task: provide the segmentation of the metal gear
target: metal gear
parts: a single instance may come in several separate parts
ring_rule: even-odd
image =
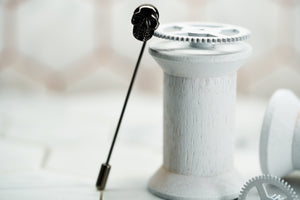
[[[244,185],[240,193],[238,200],[246,200],[247,196],[251,189],[256,188],[260,199],[265,200],[299,200],[297,195],[293,188],[285,181],[275,176],[267,175],[262,175],[253,178],[247,181]],[[265,186],[268,185],[275,188],[276,188],[275,192],[273,191],[274,194],[270,194],[270,187],[269,189]]]
[[[174,23],[161,25],[154,33],[155,36],[160,38],[179,41],[183,41],[195,43],[221,44],[222,43],[231,43],[245,40],[249,38],[251,34],[249,30],[241,27],[232,25],[215,23],[186,22],[181,23]]]

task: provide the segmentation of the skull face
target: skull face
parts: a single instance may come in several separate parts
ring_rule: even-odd
[[[135,10],[131,21],[134,26],[133,29],[133,34],[135,38],[141,41],[148,40],[153,36],[155,30],[157,29],[159,25],[159,20],[158,22],[159,17],[159,13],[157,9],[153,6],[148,4],[145,4],[140,6]]]

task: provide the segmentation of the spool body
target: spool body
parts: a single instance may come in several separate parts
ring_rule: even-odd
[[[177,77],[164,73],[164,166],[169,172],[185,175],[208,176],[213,176],[232,169],[233,157],[233,145],[227,145],[232,144],[233,140],[234,122],[234,115],[236,91],[236,73],[231,74],[220,77],[198,78]]]
[[[243,42],[232,44],[203,47],[199,46],[192,46],[187,43],[181,42],[161,41],[150,46],[150,53],[164,70],[164,130],[163,165],[149,181],[148,188],[154,194],[166,199],[232,199],[237,198],[241,185],[241,180],[233,165],[234,132],[236,90],[236,73],[238,69],[251,54],[251,47]]]

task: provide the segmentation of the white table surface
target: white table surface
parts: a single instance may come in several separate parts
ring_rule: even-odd
[[[11,93],[0,95],[0,199],[6,200],[37,199],[89,200],[104,199],[108,200],[121,199],[130,199],[153,200],[158,198],[149,193],[146,188],[148,179],[162,163],[162,97],[133,92],[120,132],[120,136],[113,153],[111,162],[112,168],[106,191],[101,196],[94,186],[101,164],[105,160],[123,100],[123,92],[118,93],[107,93],[95,95],[75,95],[71,96],[43,95],[22,95]],[[264,112],[267,102],[257,99],[238,97],[236,112],[236,142],[235,165],[245,179],[261,174],[259,166],[258,151],[259,134]],[[300,179],[293,176],[289,181],[300,195]]]

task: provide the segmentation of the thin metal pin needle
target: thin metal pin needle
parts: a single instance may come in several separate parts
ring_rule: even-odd
[[[97,189],[100,190],[104,190],[109,174],[111,167],[109,164],[109,163],[113,150],[119,131],[122,121],[126,108],[128,102],[129,96],[130,96],[134,81],[135,81],[136,74],[137,74],[141,59],[147,42],[147,40],[144,40],[143,43],[137,62],[134,70],[130,84],[127,92],[121,113],[119,119],[115,132],[110,148],[106,162],[102,164],[101,168],[96,184]]]
[[[110,160],[115,144],[119,131],[129,98],[138,70],[144,51],[146,45],[148,40],[153,36],[155,28],[156,30],[160,22],[158,22],[159,14],[157,10],[153,5],[145,4],[138,7],[135,11],[132,20],[132,24],[134,24],[133,34],[135,38],[143,42],[140,52],[130,83],[125,99],[119,119],[108,155],[106,162],[102,164],[100,172],[97,179],[96,186],[98,190],[104,191],[111,167],[109,164]]]

